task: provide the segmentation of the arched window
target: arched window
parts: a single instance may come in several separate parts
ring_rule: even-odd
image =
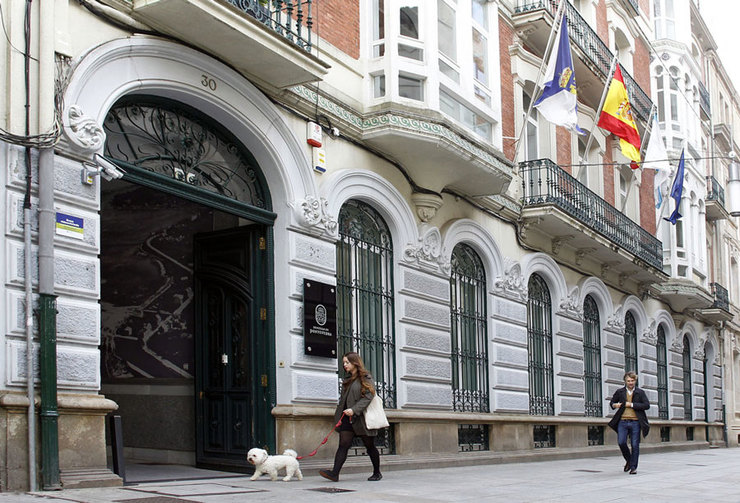
[[[658,395],[658,410],[660,419],[668,419],[668,387],[667,364],[667,350],[665,334],[663,325],[659,325],[657,329],[657,342],[656,347],[657,369],[657,377],[658,383],[657,387]]]
[[[691,380],[691,350],[689,337],[685,335],[683,339],[682,369],[683,373],[683,389],[684,411],[684,419],[689,420],[693,419],[692,410],[692,385]]]
[[[482,261],[472,248],[464,244],[457,244],[453,250],[451,264],[452,268],[450,280],[451,302],[451,348],[453,409],[457,411],[482,412],[489,412],[488,391],[488,377],[486,295],[486,279]]]
[[[527,307],[528,323],[529,392],[530,400],[530,414],[539,415],[554,415],[553,356],[552,341],[551,299],[548,287],[543,278],[536,273],[531,275],[528,285],[528,303]]]
[[[357,351],[374,378],[378,395],[382,398],[386,407],[396,408],[395,367],[395,346],[393,298],[393,249],[388,227],[382,218],[372,207],[360,201],[350,200],[344,204],[339,213],[339,238],[336,249],[337,265],[337,324],[339,364],[341,368],[341,355],[349,351]]]
[[[601,417],[603,413],[602,407],[601,362],[600,321],[598,306],[591,296],[587,295],[584,300],[583,338],[584,354],[585,407],[585,416]]]
[[[634,317],[630,311],[625,316],[624,354],[625,358],[625,371],[627,372],[631,371],[637,373],[638,371],[637,346],[637,336],[636,323]]]

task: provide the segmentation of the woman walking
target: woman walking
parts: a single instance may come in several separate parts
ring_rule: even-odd
[[[348,376],[343,382],[341,395],[335,412],[334,425],[338,422],[341,416],[341,424],[339,428],[339,446],[335,454],[334,465],[331,470],[320,470],[320,475],[332,481],[338,481],[340,471],[345,461],[354,437],[359,436],[362,440],[373,465],[373,473],[367,480],[372,481],[381,480],[382,476],[380,472],[380,455],[374,443],[378,430],[368,429],[365,423],[364,412],[375,394],[372,377],[365,368],[362,360],[357,352],[348,352],[343,357],[343,367]]]

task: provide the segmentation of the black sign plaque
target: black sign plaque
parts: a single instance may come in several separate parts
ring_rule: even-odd
[[[308,279],[304,279],[303,285],[304,301],[303,299],[304,354],[332,358],[337,358],[336,309],[336,286]]]

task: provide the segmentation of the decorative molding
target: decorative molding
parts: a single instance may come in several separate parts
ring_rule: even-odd
[[[561,248],[563,244],[570,240],[574,239],[575,236],[571,235],[560,236],[552,239],[551,250],[554,255],[558,255]]]
[[[672,344],[671,345],[670,349],[675,352],[680,353],[684,352],[683,351],[683,338],[679,336],[675,337]]]
[[[450,262],[446,260],[443,251],[441,234],[437,227],[421,224],[420,227],[418,242],[414,245],[408,245],[404,251],[403,256],[404,260],[409,263],[416,263],[422,267],[429,268],[438,269],[445,274],[449,275],[451,268]]]
[[[505,258],[504,263],[504,274],[498,277],[494,282],[494,286],[498,294],[518,301],[526,301],[528,294],[527,289],[523,282],[523,280],[520,263],[509,258]]]
[[[611,317],[607,320],[607,326],[611,331],[623,334],[625,327],[625,317],[622,305],[615,307],[614,312]]]
[[[445,139],[467,153],[473,155],[477,161],[482,162],[513,177],[513,167],[508,166],[506,162],[456,133],[444,125],[429,121],[422,118],[402,115],[397,111],[386,112],[364,117],[322,96],[315,91],[303,85],[291,87],[290,91],[314,105],[355,127],[362,135],[374,132],[373,130],[391,128]]]
[[[590,254],[596,251],[596,248],[581,248],[576,251],[575,256],[575,261],[577,266],[581,266],[584,259],[586,255]]]
[[[641,338],[641,342],[649,344],[655,346],[657,343],[657,321],[654,319],[650,319],[648,325],[643,333]]]
[[[437,211],[443,203],[443,200],[441,196],[436,194],[422,193],[418,192],[411,195],[411,199],[416,207],[417,215],[423,223],[427,223],[435,217]]]
[[[85,114],[81,107],[77,105],[71,105],[67,110],[68,125],[64,126],[64,131],[71,142],[78,147],[86,152],[93,153],[102,149],[105,143],[106,135],[101,125],[93,119]]]
[[[559,314],[571,317],[579,320],[583,320],[583,308],[581,303],[579,302],[580,298],[580,292],[577,286],[571,290],[569,294],[562,299],[560,303],[560,309]]]
[[[612,267],[618,264],[618,262],[603,262],[601,266],[601,276],[604,280]]]
[[[310,194],[304,200],[296,202],[294,205],[300,223],[306,227],[321,228],[326,234],[335,236],[338,229],[338,221],[328,212],[328,201],[322,197],[318,199]]]
[[[540,217],[533,217],[535,218],[530,218],[519,220],[518,224],[518,231],[521,239],[526,240],[527,238],[527,234],[529,229],[540,224],[542,220]]]

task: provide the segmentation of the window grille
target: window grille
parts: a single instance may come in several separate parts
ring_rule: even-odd
[[[343,376],[341,355],[352,350],[358,352],[375,381],[376,389],[386,408],[396,408],[395,365],[395,346],[393,298],[393,251],[389,230],[381,216],[370,206],[360,201],[350,200],[342,208],[339,215],[339,240],[337,244],[337,319],[339,376]]]
[[[531,276],[528,285],[528,345],[530,414],[537,415],[554,415],[553,364],[551,311],[551,299],[549,290],[543,278],[536,273]]]
[[[585,415],[599,417],[603,415],[602,400],[601,369],[600,319],[597,304],[591,296],[587,295],[584,300],[583,340],[584,352],[585,409]]]
[[[460,424],[458,427],[458,438],[459,452],[484,451],[489,450],[489,429],[487,425],[483,424]]]
[[[631,312],[627,312],[625,316],[624,354],[625,358],[625,371],[627,372],[631,371],[637,373],[638,371],[637,348],[637,332],[635,319]]]
[[[693,420],[692,409],[692,390],[691,367],[691,350],[689,338],[684,335],[683,342],[682,367],[683,377],[683,390],[684,412],[684,420]]]
[[[459,243],[453,250],[450,282],[451,298],[451,349],[453,409],[457,411],[478,412],[489,412],[488,391],[488,373],[486,303],[486,280],[482,262],[471,247]]]
[[[657,366],[657,375],[658,383],[657,387],[658,395],[658,410],[660,419],[668,419],[668,388],[667,365],[667,352],[665,334],[663,326],[659,324],[657,331],[657,342],[656,346]]]
[[[588,446],[604,445],[604,427],[593,425],[589,425],[588,428]]]
[[[556,427],[553,425],[534,425],[533,430],[534,448],[551,448],[556,447]]]

